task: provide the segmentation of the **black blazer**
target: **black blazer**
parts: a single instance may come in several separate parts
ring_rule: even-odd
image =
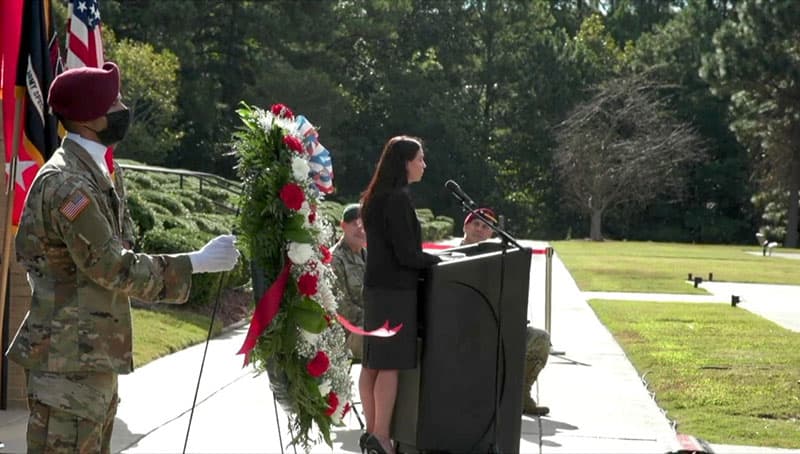
[[[438,257],[423,252],[420,226],[408,190],[408,185],[389,193],[375,195],[363,220],[365,227],[369,252],[367,259],[364,286],[369,287],[380,287],[402,289],[413,289],[417,287],[421,271],[440,261]]]

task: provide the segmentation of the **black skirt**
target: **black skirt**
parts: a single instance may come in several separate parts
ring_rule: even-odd
[[[387,320],[391,328],[403,323],[401,330],[392,337],[384,338],[369,336],[364,336],[362,366],[372,369],[413,369],[417,367],[417,289],[394,289],[377,287],[364,287],[364,328],[369,331],[382,327]]]

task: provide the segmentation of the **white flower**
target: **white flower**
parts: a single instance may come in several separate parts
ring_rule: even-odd
[[[327,396],[331,390],[332,389],[330,380],[325,379],[318,387],[319,391],[322,396]]]
[[[269,132],[273,126],[277,126],[281,128],[285,131],[285,134],[293,134],[298,128],[298,123],[293,119],[277,117],[269,111],[258,109],[257,112],[257,123],[265,132]]]
[[[316,236],[318,242],[322,244],[327,244],[331,243],[334,238],[335,234],[335,229],[334,231],[333,226],[322,217],[316,224],[318,224],[318,230]]]
[[[309,204],[307,201],[303,201],[300,208],[298,211],[299,214],[301,214],[307,218],[310,213],[311,209]]]
[[[340,398],[337,406],[333,413],[331,415],[331,420],[334,425],[340,425],[341,423],[341,414],[343,411],[343,406],[345,402]]]
[[[299,329],[302,337],[308,344],[312,346],[316,345],[316,343],[320,335],[318,334],[309,332],[301,328]]]
[[[296,130],[297,126],[296,122],[292,119],[285,118],[281,117],[277,117],[273,115],[269,111],[268,115],[272,116],[273,123],[286,131],[290,133]]]
[[[272,115],[262,110],[258,110],[256,116],[257,114],[257,122],[261,129],[266,132],[270,130],[272,125]]]
[[[289,258],[294,264],[301,265],[306,263],[313,255],[314,251],[311,245],[303,243],[290,242],[287,254]]]
[[[293,176],[296,181],[301,182],[305,182],[308,178],[310,168],[307,160],[300,157],[294,156],[291,163]]]
[[[319,297],[317,299],[325,310],[329,312],[336,312],[338,307],[336,299],[329,285],[328,281],[325,277],[321,277],[318,284],[318,293]]]

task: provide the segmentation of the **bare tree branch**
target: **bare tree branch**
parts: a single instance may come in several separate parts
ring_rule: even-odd
[[[634,75],[606,81],[594,88],[594,97],[575,107],[555,131],[558,144],[554,165],[562,183],[566,200],[579,210],[588,214],[592,219],[591,237],[595,240],[602,239],[602,217],[607,210],[626,204],[644,204],[665,193],[680,195],[684,186],[684,176],[688,167],[702,159],[704,154],[701,140],[691,125],[676,121],[670,113],[666,100],[657,95],[660,86],[649,81],[645,75]]]

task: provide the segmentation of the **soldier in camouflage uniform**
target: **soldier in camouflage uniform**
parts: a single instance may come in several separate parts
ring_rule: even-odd
[[[355,325],[362,326],[363,322],[363,298],[362,291],[364,276],[366,268],[366,236],[360,216],[360,205],[352,204],[344,208],[340,226],[343,232],[343,236],[332,249],[333,258],[332,263],[343,299],[339,302],[339,312]],[[360,361],[362,357],[362,336],[351,333],[348,333],[347,343],[355,359]]]
[[[104,157],[107,146],[119,142],[125,134],[131,115],[119,97],[119,69],[111,62],[101,68],[83,68],[66,71],[56,78],[50,88],[48,102],[68,131],[60,147],[40,170],[28,193],[16,240],[17,260],[26,268],[32,291],[31,306],[6,355],[25,368],[30,415],[27,434],[28,452],[105,453],[110,452],[110,442],[117,405],[117,376],[133,371],[132,328],[129,296],[143,300],[182,303],[188,299],[192,273],[231,270],[238,258],[233,236],[219,236],[199,251],[173,255],[149,255],[132,252],[133,226],[127,208],[121,172],[115,165],[112,180]]]
[[[539,374],[546,364],[551,346],[549,335],[546,331],[528,326],[526,336],[525,382],[523,397],[523,413],[532,416],[543,416],[549,414],[549,408],[545,406],[538,406],[531,396],[532,385],[537,379]],[[467,245],[490,239],[494,231],[480,219],[471,212],[466,217],[464,223],[464,237],[460,245]],[[479,213],[496,224],[497,220],[495,213],[489,208],[478,208]]]

